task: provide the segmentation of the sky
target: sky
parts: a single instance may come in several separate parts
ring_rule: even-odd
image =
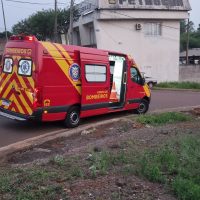
[[[18,22],[26,18],[32,14],[43,9],[47,9],[51,8],[54,9],[54,0],[44,0],[40,1],[36,0],[16,0],[17,1],[21,1],[25,2],[36,3],[38,2],[40,4],[35,4],[21,3],[13,2],[14,0],[3,0],[4,4],[7,28],[10,32],[12,27],[12,26]],[[190,19],[195,23],[196,29],[200,23],[200,11],[199,13],[200,7],[200,1],[198,0],[189,0],[192,8],[192,11],[190,11]],[[58,0],[58,7],[61,8],[68,7],[70,3],[70,0]],[[4,31],[4,27],[2,11],[1,6],[0,8],[0,32]],[[80,0],[75,0],[76,3],[80,2]]]

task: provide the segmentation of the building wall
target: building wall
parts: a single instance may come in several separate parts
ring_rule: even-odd
[[[78,21],[74,23],[74,29],[78,30],[79,35],[73,39],[76,45],[79,37],[80,39],[80,45],[85,46],[97,47],[97,48],[126,53],[131,55],[136,61],[141,70],[145,72],[147,76],[150,76],[157,79],[159,82],[164,81],[179,81],[179,52],[180,30],[180,20],[188,18],[188,10],[190,10],[189,0],[172,1],[170,0],[160,1],[162,0],[157,1],[135,0],[131,6],[129,0],[123,1],[116,0],[114,4],[108,4],[109,1],[95,0],[87,0],[80,4],[81,16]],[[146,35],[146,28],[148,23],[161,23],[161,34],[155,36]],[[141,24],[141,30],[136,30],[136,24]],[[178,6],[173,6],[174,3],[181,5]]]
[[[179,81],[187,81],[196,82],[200,82],[200,65],[182,65],[180,66]]]
[[[142,20],[132,21],[134,20],[106,21],[100,20],[95,23],[97,47],[101,49],[106,49],[114,51],[117,51],[129,54],[133,57],[141,70],[145,72],[149,76],[155,77],[158,81],[178,81],[179,75],[179,41],[180,33],[179,26],[179,21],[175,21],[147,20]],[[155,22],[162,23],[161,36],[145,36],[145,23],[149,22]],[[136,30],[135,26],[139,22],[142,26],[142,30]]]

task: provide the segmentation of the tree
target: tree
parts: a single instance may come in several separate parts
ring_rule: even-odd
[[[194,23],[191,21],[190,20],[189,27],[189,33],[190,37],[189,38],[189,46],[190,50],[192,48],[200,48],[200,24],[199,27],[196,31],[194,28]],[[185,21],[181,21],[180,24],[180,51],[184,51],[186,50],[187,40],[187,22]]]
[[[197,30],[199,33],[200,31],[200,25],[199,23]]]
[[[45,40],[50,39],[48,40],[53,40],[54,36],[54,31],[53,33],[54,27],[54,21],[55,11],[51,9],[50,10],[46,10],[40,11],[30,16],[30,17],[19,22],[13,26],[12,31],[15,34],[21,34],[21,33],[34,35],[40,40]],[[58,9],[58,32],[67,33],[67,31],[69,27],[69,10],[62,9]],[[78,16],[76,11],[75,10],[74,20],[77,20]]]
[[[1,38],[6,38],[6,35],[5,30],[4,32],[0,32],[0,38],[3,39]],[[11,32],[7,31],[7,36],[10,37],[12,35]]]

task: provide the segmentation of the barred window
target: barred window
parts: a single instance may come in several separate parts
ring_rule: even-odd
[[[162,27],[161,23],[147,23],[144,25],[145,35],[148,36],[161,36],[162,34]]]

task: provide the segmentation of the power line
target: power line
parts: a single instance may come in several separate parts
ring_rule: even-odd
[[[8,41],[7,29],[6,24],[5,14],[4,9],[3,0],[1,0],[2,8],[3,17],[5,30],[6,40]]]
[[[24,4],[38,5],[52,5],[54,4],[49,2],[47,3],[43,3],[33,2],[27,1],[13,0],[4,0],[6,1],[15,3],[19,3],[23,4],[26,3]],[[61,5],[66,5],[66,3],[60,2],[57,3]]]

